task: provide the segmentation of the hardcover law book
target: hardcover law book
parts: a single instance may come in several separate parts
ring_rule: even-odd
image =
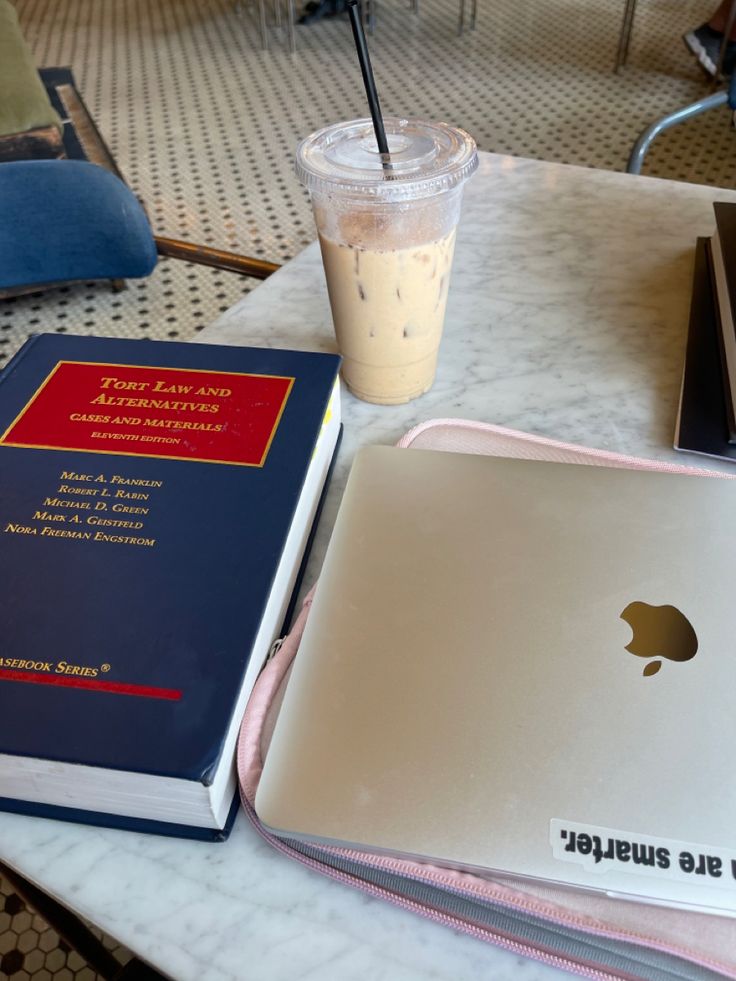
[[[724,459],[736,460],[736,445],[729,442],[726,407],[726,395],[719,348],[719,326],[711,284],[707,239],[698,239],[696,251],[687,345],[674,444],[676,449]]]
[[[726,414],[729,442],[736,443],[736,324],[734,314],[736,307],[736,204],[727,202],[715,202],[716,232],[709,241],[710,274],[715,300],[715,308],[718,325],[718,338],[724,381]]]
[[[0,797],[0,809],[210,840],[226,838],[236,811],[234,756],[238,725],[251,687],[284,620],[340,431],[337,355],[152,341],[51,335],[32,337],[0,375]]]

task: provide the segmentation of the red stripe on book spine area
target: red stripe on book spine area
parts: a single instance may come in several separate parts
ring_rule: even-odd
[[[20,671],[5,669],[0,669],[0,681],[13,681],[90,690],[116,694],[179,701],[183,695],[180,690],[114,682],[67,676],[36,674]]]

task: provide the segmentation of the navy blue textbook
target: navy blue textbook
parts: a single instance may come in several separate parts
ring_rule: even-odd
[[[234,752],[238,725],[249,692],[285,617],[340,433],[337,355],[180,343],[40,335],[30,338],[0,376],[0,809],[118,827],[213,840],[226,838],[235,814]]]

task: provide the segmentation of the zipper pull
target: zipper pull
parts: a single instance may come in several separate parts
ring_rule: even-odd
[[[269,650],[264,662],[264,666],[269,663],[278,652],[282,646],[284,642],[285,638],[279,638],[274,641]]]

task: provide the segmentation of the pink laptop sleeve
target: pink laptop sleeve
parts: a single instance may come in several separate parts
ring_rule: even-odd
[[[310,592],[290,634],[275,646],[253,690],[241,727],[237,760],[242,802],[247,815],[263,837],[284,854],[325,875],[482,940],[579,975],[600,979],[645,979],[649,981],[701,981],[721,977],[736,978],[736,920],[633,903],[577,891],[453,871],[429,864],[275,837],[262,827],[252,805],[291,664],[297,653],[313,596]],[[729,475],[588,449],[486,424],[449,420],[432,420],[413,429],[400,441],[399,446],[635,469],[648,469],[735,479]]]

